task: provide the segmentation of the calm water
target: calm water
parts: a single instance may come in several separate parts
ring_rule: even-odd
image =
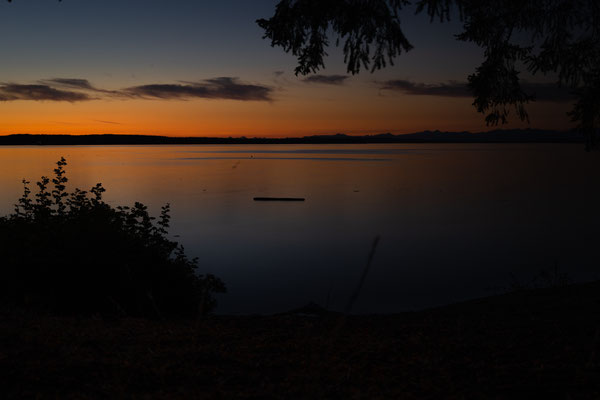
[[[143,202],[157,215],[162,204],[170,202],[174,213],[171,234],[184,245],[189,255],[199,257],[201,270],[219,275],[226,283],[230,293],[219,298],[219,313],[264,313],[284,311],[314,301],[338,310],[344,307],[363,270],[374,236],[382,236],[368,278],[355,306],[356,312],[392,312],[416,309],[496,293],[510,287],[512,281],[528,282],[542,270],[558,268],[573,280],[600,279],[598,248],[600,236],[600,190],[598,177],[600,153],[585,153],[580,145],[423,144],[419,145],[319,145],[0,147],[0,215],[8,213],[22,192],[21,178],[36,181],[42,175],[49,175],[60,156],[67,158],[70,185],[88,189],[99,181],[107,188],[105,199],[115,206]],[[262,203],[251,200],[256,196],[305,197],[304,203]]]

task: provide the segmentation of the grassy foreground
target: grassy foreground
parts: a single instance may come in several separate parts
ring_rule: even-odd
[[[493,398],[556,398],[561,399],[600,398],[600,282],[518,292],[418,312],[375,316],[342,316],[330,314],[317,317],[293,314],[270,316],[213,316],[198,320],[160,321],[126,318],[114,319],[38,316],[5,311],[0,319],[0,386],[3,398],[109,398],[120,397],[213,398],[420,398],[476,399]]]

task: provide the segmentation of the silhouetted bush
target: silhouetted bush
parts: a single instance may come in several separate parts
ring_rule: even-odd
[[[61,158],[57,164],[52,181],[45,176],[37,183],[38,191],[33,197],[27,181],[23,180],[24,193],[15,206],[14,213],[0,219],[0,272],[0,297],[4,304],[66,314],[102,314],[159,317],[186,317],[210,312],[217,304],[212,294],[226,291],[223,282],[214,275],[197,275],[197,259],[187,259],[182,246],[166,237],[170,218],[169,204],[164,206],[158,219],[151,217],[143,204],[137,203],[132,207],[112,207],[103,201],[102,195],[105,190],[99,182],[88,192],[76,189],[71,193],[66,192],[65,159]]]

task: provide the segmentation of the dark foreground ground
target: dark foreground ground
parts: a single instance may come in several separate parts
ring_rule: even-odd
[[[195,398],[283,398],[506,399],[525,398],[600,399],[600,281],[589,284],[514,293],[420,312],[377,316],[307,316],[292,314],[275,316],[211,317],[203,320],[167,322],[130,319],[108,320],[100,318],[63,318],[3,313],[0,322],[0,398],[109,398],[140,397]]]

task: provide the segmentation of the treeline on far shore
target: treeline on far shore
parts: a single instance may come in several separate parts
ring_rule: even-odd
[[[0,136],[0,145],[26,145],[30,146],[41,145],[174,145],[197,144],[327,144],[350,143],[580,143],[584,142],[584,135],[577,130],[563,131],[528,129],[516,129],[514,130],[495,130],[484,132],[473,133],[465,131],[459,132],[426,131],[407,134],[397,134],[385,133],[359,136],[346,134],[318,135],[299,137],[270,138],[260,137],[181,137],[142,135],[103,134],[77,135],[67,135],[17,134]]]

